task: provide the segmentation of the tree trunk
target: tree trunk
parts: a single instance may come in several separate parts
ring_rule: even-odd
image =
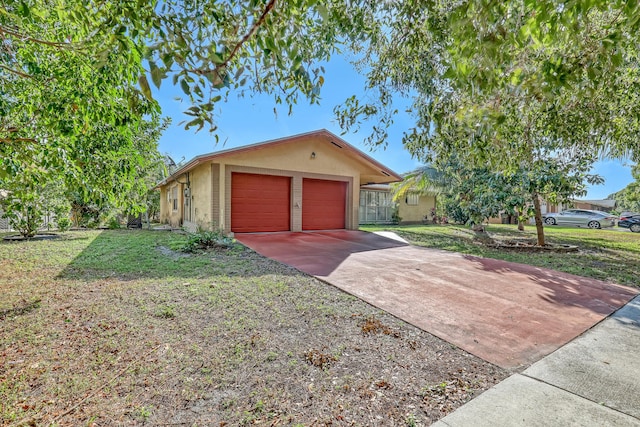
[[[483,224],[481,223],[474,223],[471,227],[473,232],[480,233],[485,233],[485,229]]]
[[[518,214],[517,218],[518,224],[518,229],[519,231],[523,231],[525,230],[524,225],[525,225],[523,217],[524,217],[524,215],[523,210],[518,210],[517,214]]]
[[[537,234],[537,246],[545,246],[544,228],[543,227],[542,216],[539,197],[536,192],[533,196],[535,222]]]

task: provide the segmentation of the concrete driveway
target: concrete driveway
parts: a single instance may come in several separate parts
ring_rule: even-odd
[[[562,346],[612,313],[632,299],[639,292],[630,288],[531,266],[408,245],[399,241],[360,231],[332,231],[330,232],[242,234],[235,235],[239,241],[261,254],[315,276],[461,348],[483,359],[510,370],[521,370]]]

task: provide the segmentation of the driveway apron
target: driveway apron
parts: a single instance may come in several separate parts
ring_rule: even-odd
[[[319,278],[463,349],[485,360],[512,371],[521,370],[562,346],[612,313],[632,299],[638,292],[631,288],[541,268],[509,262],[414,246],[366,232],[341,230],[324,232],[243,234],[235,235],[239,241],[261,254]]]

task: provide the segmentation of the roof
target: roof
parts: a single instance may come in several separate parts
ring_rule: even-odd
[[[609,199],[595,200],[581,200],[575,199],[573,202],[590,204],[595,206],[599,206],[607,208],[615,208],[616,202],[616,200]]]
[[[374,169],[378,169],[382,174],[389,177],[389,182],[401,181],[402,177],[398,174],[339,137],[325,129],[313,131],[252,144],[235,148],[199,155],[193,158],[164,180],[157,184],[156,188],[174,180],[181,175],[189,171],[200,164],[220,158],[245,152],[252,151],[274,146],[292,143],[311,137],[322,137],[339,148],[346,149],[346,153],[360,158],[366,163],[370,164]]]
[[[392,187],[388,184],[364,184],[360,186],[361,189],[370,190],[375,190],[390,191]]]

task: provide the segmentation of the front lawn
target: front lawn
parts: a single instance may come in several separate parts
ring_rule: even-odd
[[[468,227],[456,225],[418,225],[414,226],[362,226],[361,229],[369,231],[387,230],[395,232],[413,244],[428,247],[533,265],[630,286],[640,287],[640,234],[609,229],[597,230],[579,228],[545,227],[545,235],[548,243],[573,245],[578,247],[580,251],[567,253],[518,251],[513,249],[498,249],[485,246],[475,240],[475,234]],[[498,239],[528,238],[535,239],[536,234],[534,226],[527,226],[524,232],[519,232],[516,225],[492,225],[487,228],[487,232]]]
[[[187,255],[174,250],[185,241],[185,236],[169,232],[123,231],[69,232],[58,240],[0,243],[0,425],[183,425],[232,426],[258,424],[273,426],[299,425],[344,426],[428,425],[504,378],[507,373],[320,281],[262,257],[238,244],[235,248]]]

